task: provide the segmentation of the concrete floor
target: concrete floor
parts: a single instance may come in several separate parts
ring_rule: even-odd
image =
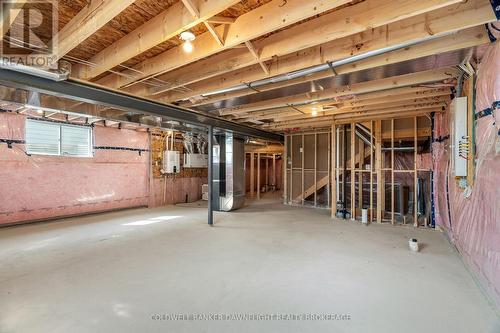
[[[465,332],[500,332],[499,319],[443,235],[436,231],[381,225],[364,226],[357,223],[329,220],[329,211],[287,207],[271,199],[266,199],[233,213],[217,213],[215,228],[206,226],[206,210],[201,208],[174,207],[122,211],[0,230],[0,332],[318,332]],[[346,314],[351,320],[309,321],[196,321],[152,320],[154,314]],[[421,253],[410,253],[406,240],[414,236],[424,245]]]

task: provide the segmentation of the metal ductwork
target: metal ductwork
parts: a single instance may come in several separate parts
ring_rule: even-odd
[[[205,136],[203,134],[199,133],[196,138],[196,140],[195,140],[199,155],[200,154],[206,154],[207,141]]]
[[[340,66],[348,64],[365,59],[412,46],[446,36],[453,34],[451,32],[425,38],[391,46],[371,51],[356,55],[336,61],[326,63],[284,74],[273,77],[242,84],[231,87],[209,92],[202,94],[203,97],[207,97],[220,94],[233,92],[250,88],[255,89],[261,86],[269,84],[273,84],[311,75],[320,72],[328,70],[332,70],[332,77],[334,74],[334,68]]]
[[[182,134],[183,138],[183,143],[185,150],[187,154],[192,154],[194,153],[193,148],[193,143],[194,139],[192,133],[184,133]]]
[[[212,170],[214,178],[212,200],[213,210],[226,212],[238,209],[244,206],[245,198],[245,170],[244,163],[245,159],[244,140],[236,137],[231,132],[227,132],[214,135],[216,142],[213,148],[213,166]]]
[[[67,80],[70,74],[71,70],[71,65],[69,62],[60,60],[58,69],[54,71],[51,71],[31,66],[27,66],[20,63],[5,61],[0,61],[0,68],[6,69],[22,73],[28,74],[47,79],[54,81],[62,81]]]

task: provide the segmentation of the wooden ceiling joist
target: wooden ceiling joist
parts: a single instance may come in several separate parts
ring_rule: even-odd
[[[337,11],[319,18],[333,18],[322,23],[321,27],[328,36],[320,39],[327,42],[313,47],[305,48],[319,41],[314,37],[318,34],[313,25],[312,20],[288,30],[282,31],[254,43],[255,49],[259,50],[260,59],[266,61],[276,55],[282,55],[271,62],[269,76],[276,76],[309,67],[343,59],[351,56],[408,42],[413,42],[434,36],[442,35],[462,29],[480,25],[496,19],[487,0],[474,0],[462,4],[450,6],[425,14],[419,15],[363,32],[359,26],[352,30],[337,32],[334,14],[340,13],[347,9]],[[173,92],[161,95],[163,101],[170,102],[180,100],[244,83],[252,82],[267,77],[260,70],[254,57],[240,50],[230,51],[157,77],[171,84],[164,87],[151,89],[151,93],[156,95],[176,87],[191,84],[188,92]],[[414,45],[411,51],[395,53],[387,63],[394,63],[406,58],[410,59],[464,47],[487,40],[483,27],[481,37],[466,38],[479,30],[467,32],[467,36],[456,36],[447,38],[444,42],[427,43],[428,47]],[[211,97],[193,105],[212,103],[224,99],[242,96],[255,92],[248,88],[247,90]],[[390,16],[381,14],[378,21],[371,24],[390,22]],[[289,31],[302,26],[307,27],[302,34]],[[435,53],[431,48],[439,45],[444,51],[437,50]],[[333,75],[333,72],[324,72],[320,78]],[[280,85],[301,83],[300,79],[295,82],[285,82]],[[261,87],[265,90],[274,89],[273,85]],[[379,57],[379,63],[383,62],[384,57]],[[364,62],[364,66],[371,64]]]
[[[207,22],[214,24],[230,24],[234,23],[236,19],[235,18],[220,16],[214,16],[207,20]]]
[[[442,108],[432,108],[409,110],[409,109],[404,112],[396,112],[384,114],[377,114],[351,117],[343,119],[338,119],[333,116],[328,117],[322,120],[318,119],[305,122],[293,123],[278,125],[268,125],[264,128],[268,130],[281,131],[286,131],[291,129],[304,131],[303,130],[326,128],[330,128],[335,120],[335,124],[348,124],[354,121],[358,122],[374,120],[391,119],[409,118],[417,116],[426,116],[432,113],[443,112]]]
[[[263,126],[276,126],[305,123],[318,121],[335,118],[336,119],[341,119],[355,117],[360,117],[370,115],[377,115],[400,112],[406,112],[434,108],[432,109],[445,107],[448,105],[448,101],[440,99],[442,100],[423,100],[412,103],[401,103],[400,105],[387,103],[387,106],[366,109],[364,110],[354,110],[351,108],[335,110],[326,112],[322,112],[319,116],[314,117],[310,114],[305,116],[277,117],[274,122]]]
[[[379,108],[382,106],[387,107],[397,105],[404,105],[408,103],[428,102],[433,98],[438,98],[445,101],[449,99],[451,93],[449,88],[433,89],[425,88],[426,90],[411,94],[397,94],[398,89],[390,89],[396,91],[389,98],[383,97],[377,97],[373,99],[360,99],[361,94],[357,96],[351,101],[342,101],[334,103],[335,108],[329,109],[330,102],[325,102],[312,105],[298,106],[297,108],[305,113],[300,114],[296,111],[288,107],[247,113],[234,115],[230,116],[232,120],[249,121],[272,119],[275,121],[286,118],[291,119],[301,119],[306,113],[309,117],[312,112],[312,107],[320,108],[324,109],[318,114],[335,114],[339,111],[358,110],[362,107],[366,110],[370,108]]]
[[[180,47],[174,48],[134,66],[134,70],[143,73],[137,77],[138,80],[161,74],[233,47],[266,34],[332,9],[349,2],[348,0],[336,0],[332,1],[316,0],[307,1],[299,0],[288,0],[284,5],[282,0],[273,0],[237,18],[234,23],[228,26],[220,26],[215,28],[218,33],[225,32],[224,47],[220,46],[213,38],[209,32],[199,35],[193,43],[194,51],[188,54],[184,53]],[[109,75],[98,82],[109,87],[118,88],[133,83],[136,79],[131,79],[121,76]],[[132,71],[125,71],[125,74],[137,74]]]
[[[91,79],[144,52],[172,38],[221,12],[227,8],[239,2],[238,0],[212,0],[208,1],[200,0],[193,1],[199,13],[198,18],[194,20],[192,15],[182,2],[173,5],[164,11],[91,58],[89,61],[95,65],[95,67],[91,67],[80,65],[74,67],[73,76],[83,79]]]
[[[409,87],[398,88],[351,96],[351,98],[338,101],[330,100],[315,104],[311,104],[295,107],[305,113],[311,113],[312,107],[321,108],[327,110],[330,106],[334,106],[340,108],[367,106],[387,103],[388,102],[406,101],[441,96],[451,96],[450,88]],[[250,119],[254,120],[271,119],[275,116],[293,116],[298,114],[297,110],[293,110],[289,107],[281,108],[231,115],[232,119]]]
[[[239,17],[227,30],[224,48],[220,47],[213,39],[209,33],[200,35],[193,43],[194,51],[186,56],[179,48],[174,48],[134,66],[134,70],[143,73],[138,77],[133,79],[122,77],[116,79],[106,78],[98,82],[113,87],[122,87],[136,80],[161,74],[195,61],[200,60],[223,50],[253,39],[346,3],[346,0],[330,1],[315,1],[288,0],[284,5],[282,0],[274,0],[250,12]],[[320,44],[333,39],[342,37],[423,13],[456,3],[462,0],[425,0],[421,1],[401,0],[395,8],[392,0],[368,0],[361,3],[341,9],[287,29],[286,39],[279,32],[270,36],[271,40],[276,40],[271,46],[259,51],[260,58],[264,61],[274,56],[289,53],[290,45],[300,46],[300,49]],[[315,38],[310,38],[312,32]]]
[[[84,8],[59,31],[57,35],[57,44],[56,51],[54,55],[58,61],[61,58],[101,28],[124,10],[133,3],[136,1],[134,0],[93,0]]]
[[[359,94],[388,89],[440,81],[455,78],[458,73],[456,69],[448,68],[433,70],[408,74],[394,77],[390,77],[382,79],[352,84],[353,85],[332,88],[317,92],[310,93],[306,93],[252,103],[229,108],[219,110],[220,115],[228,115],[248,112],[266,109],[281,107],[292,104],[309,103],[346,96],[354,94]]]
[[[355,107],[342,107],[332,110],[319,112],[319,117],[324,116],[351,114],[358,114],[360,115],[364,113],[381,110],[390,110],[394,108],[412,108],[423,107],[431,105],[436,107],[445,106],[449,103],[449,97],[434,97],[432,98],[426,98],[409,101],[389,102],[383,104],[379,104],[371,106]],[[317,118],[313,116],[309,111],[306,115],[283,115],[279,114],[272,117],[275,122],[298,120],[305,120]],[[252,117],[246,119],[246,121],[253,120],[257,120]]]
[[[478,26],[455,34],[419,44],[349,64],[336,67],[335,70],[338,75],[395,63],[415,59],[419,57],[427,56],[474,46],[484,44],[488,42],[487,34],[483,26]],[[205,93],[233,86],[239,82],[252,82],[256,80],[265,78],[260,72],[258,67],[252,66],[240,71],[236,71],[188,86],[189,90],[182,92],[169,92],[162,100],[168,102],[190,98]],[[332,71],[328,70],[308,76],[272,84],[258,86],[258,91],[267,91],[330,77],[334,75]],[[251,88],[227,93],[214,95],[204,98],[199,98],[193,103],[183,103],[183,105],[196,106],[213,103],[224,100],[253,94],[257,92]],[[317,62],[311,62],[310,54],[300,52],[296,55],[291,55],[287,58],[294,58],[292,62],[288,64],[293,65],[291,69],[297,70],[303,66],[317,65],[321,60],[320,52],[328,53],[329,48],[316,49],[317,53],[313,58],[317,58]],[[278,68],[287,67],[287,61],[282,62],[279,60],[270,64],[270,76],[276,76],[272,73],[281,74],[283,70]],[[342,57],[342,53],[351,48],[355,48],[355,42],[350,40],[350,46],[338,44],[338,57]],[[376,40],[369,40],[365,47],[375,49]],[[365,48],[365,52],[373,50]],[[302,60],[299,56],[303,55]]]

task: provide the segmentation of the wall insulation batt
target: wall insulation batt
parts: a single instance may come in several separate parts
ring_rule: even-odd
[[[446,231],[450,239],[462,255],[466,263],[472,270],[499,307],[500,305],[500,155],[496,150],[500,120],[499,110],[496,114],[483,117],[477,120],[475,129],[476,157],[475,177],[471,195],[467,198],[459,187],[450,169],[449,159],[450,155],[449,138],[449,113],[440,114],[436,116],[433,149],[434,179],[434,187],[436,211],[436,223]],[[479,67],[476,85],[476,113],[490,107],[494,101],[498,101],[500,97],[500,43],[497,42],[489,46]]]
[[[68,157],[62,156],[26,155],[24,143],[14,143],[10,149],[6,143],[0,143],[0,226],[20,223],[127,208],[146,206],[153,207],[176,203],[201,199],[201,184],[206,182],[206,173],[200,176],[187,175],[174,178],[160,177],[150,177],[150,140],[148,132],[100,126],[94,126],[93,133],[94,157]],[[0,112],[0,139],[24,141],[26,116],[14,113]],[[180,142],[177,148],[182,149]],[[142,150],[140,154],[137,149]]]

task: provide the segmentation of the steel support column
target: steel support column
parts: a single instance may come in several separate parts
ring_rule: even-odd
[[[213,186],[213,127],[209,125],[208,130],[208,224],[213,227],[213,208],[212,204]]]

